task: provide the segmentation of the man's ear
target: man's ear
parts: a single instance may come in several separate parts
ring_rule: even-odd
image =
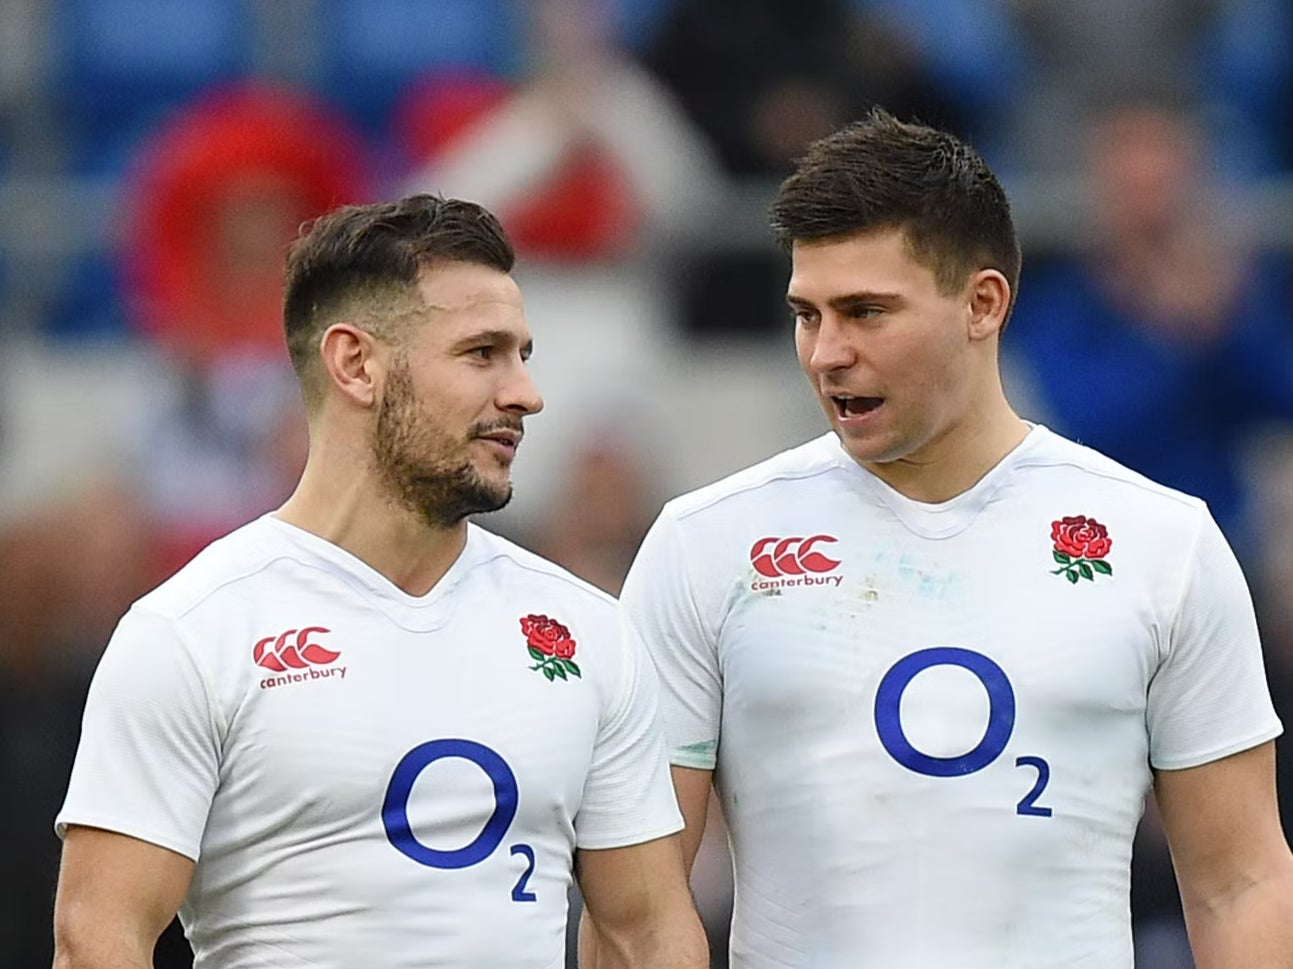
[[[1009,284],[1002,273],[994,269],[984,269],[977,272],[971,277],[968,288],[968,334],[971,340],[982,340],[999,333],[1004,325],[1010,303],[1011,293]]]
[[[367,408],[373,406],[377,399],[378,387],[385,369],[383,347],[370,333],[351,324],[336,323],[326,329],[320,341],[321,359],[327,382],[345,398],[357,406]]]

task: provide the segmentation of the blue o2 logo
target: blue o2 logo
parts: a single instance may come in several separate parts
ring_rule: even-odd
[[[969,775],[986,768],[1003,753],[1013,733],[1016,714],[1015,693],[1008,676],[996,662],[981,653],[958,647],[932,647],[909,654],[897,661],[882,678],[876,693],[874,715],[878,736],[885,749],[896,762],[915,773],[939,778]],[[982,737],[972,749],[957,757],[936,757],[918,750],[908,739],[901,720],[901,701],[908,686],[918,674],[933,666],[957,666],[970,672],[980,681],[989,699],[988,723]],[[1049,782],[1050,765],[1041,757],[1018,757],[1014,766],[1037,770],[1037,779],[1031,790],[1016,806],[1016,813],[1027,816],[1051,817],[1052,808],[1038,806],[1036,802]]]
[[[515,774],[501,755],[485,745],[469,740],[451,738],[428,741],[410,750],[398,763],[389,782],[381,813],[383,825],[390,843],[403,854],[418,863],[434,869],[462,869],[478,864],[493,854],[503,841],[517,812],[519,792]],[[467,760],[479,767],[493,784],[494,810],[477,837],[464,847],[449,851],[433,849],[419,841],[413,833],[408,816],[408,805],[414,784],[429,765],[441,759],[451,757]],[[521,856],[527,864],[512,892],[513,901],[536,901],[536,896],[525,887],[536,866],[533,848],[525,844],[516,844],[509,849],[512,856]]]

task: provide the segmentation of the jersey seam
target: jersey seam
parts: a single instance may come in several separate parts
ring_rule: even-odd
[[[337,568],[325,568],[316,562],[303,560],[297,553],[277,552],[269,558],[246,570],[222,580],[202,592],[192,601],[175,612],[174,620],[181,620],[222,590],[237,583],[250,579],[282,561],[288,561],[302,568],[307,568],[343,582],[349,587],[367,593],[374,592],[369,586],[346,570]],[[556,566],[546,568],[520,560],[507,549],[492,548],[481,555],[464,570],[465,575],[479,566],[504,558],[517,568],[547,576],[613,606],[617,603],[614,597]],[[417,611],[434,609],[448,601],[446,596],[437,596],[434,600],[424,603],[399,603],[397,608]],[[410,632],[422,632],[422,628],[404,623],[385,607],[387,601],[378,594],[379,610],[399,627]],[[153,614],[164,617],[166,613],[152,607]]]
[[[195,601],[178,612],[175,616],[176,622],[186,617],[216,594],[237,583],[251,579],[279,562],[287,561],[302,569],[307,569],[343,583],[351,589],[364,593],[364,600],[396,626],[408,632],[416,633],[427,632],[427,626],[407,623],[399,618],[389,606],[388,600],[361,580],[332,563],[325,565],[312,561],[304,561],[295,554],[279,553],[262,563],[254,569],[224,580],[204,593]],[[442,609],[449,600],[448,595],[441,595],[423,604],[397,603],[395,609],[404,609],[431,614],[432,610]],[[467,567],[467,571],[476,568],[477,562]],[[162,612],[154,610],[157,615],[165,616]]]
[[[587,593],[613,607],[617,607],[617,601],[614,597],[559,567],[547,568],[521,561],[514,557],[505,549],[496,550],[486,558],[481,559],[477,564],[484,564],[500,558],[506,559],[517,568],[547,576],[579,591]]]
[[[1148,480],[1140,480],[1136,477],[1100,470],[1070,459],[1045,459],[1040,456],[1022,459],[1017,469],[1062,467],[1068,468],[1112,482],[1123,484],[1149,494],[1153,494],[1189,508],[1197,507],[1199,499]]]
[[[707,510],[724,501],[782,480],[800,480],[840,470],[840,466],[836,462],[832,461],[824,465],[799,471],[791,470],[776,471],[760,477],[756,480],[738,487],[733,487],[702,502],[694,507],[684,509],[679,507],[680,499],[675,499],[669,503],[673,507],[675,518],[678,522],[693,515]],[[801,446],[805,447],[817,442],[813,441]]]
[[[175,612],[174,621],[179,621],[200,607],[216,594],[237,583],[253,578],[280,561],[290,561],[297,565],[319,571],[324,571],[316,565],[302,561],[293,554],[279,552],[259,563],[255,567],[223,579],[199,594],[194,600]],[[152,611],[158,616],[166,616],[163,612],[154,607]],[[342,575],[343,579],[349,580],[349,576]]]

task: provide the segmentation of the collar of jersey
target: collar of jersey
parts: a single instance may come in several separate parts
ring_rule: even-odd
[[[932,503],[917,501],[902,494],[859,464],[846,452],[837,436],[831,433],[836,460],[847,472],[861,482],[866,490],[889,509],[908,530],[924,538],[933,539],[949,538],[967,529],[994,498],[1013,470],[1026,455],[1037,447],[1047,432],[1043,426],[1030,423],[1030,429],[1025,438],[968,490],[944,502]]]
[[[413,596],[403,591],[385,576],[345,549],[313,533],[284,521],[270,513],[263,516],[264,521],[305,556],[325,564],[329,571],[362,592],[365,601],[383,611],[400,626],[415,631],[428,631],[442,626],[451,618],[453,601],[451,593],[462,577],[470,570],[480,557],[479,528],[469,523],[465,548],[435,586],[422,596]]]

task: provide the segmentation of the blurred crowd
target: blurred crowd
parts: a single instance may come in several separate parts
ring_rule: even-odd
[[[281,0],[9,0],[0,6],[0,195],[44,215],[36,230],[0,230],[0,777],[0,969],[49,965],[51,901],[59,847],[51,829],[78,734],[80,704],[97,655],[127,604],[215,537],[278,505],[294,482],[305,457],[302,411],[279,331],[283,251],[302,222],[338,204],[427,191],[476,199],[498,212],[520,252],[519,278],[537,345],[532,369],[549,406],[526,434],[512,506],[486,523],[614,593],[662,500],[825,429],[794,368],[783,256],[762,232],[764,198],[806,143],[876,104],[967,136],[1021,196],[1026,269],[1004,346],[1016,409],[1154,478],[1205,498],[1240,555],[1257,600],[1277,707],[1293,720],[1293,447],[1293,231],[1260,204],[1260,188],[1293,179],[1293,9],[1280,0]],[[1137,844],[1133,899],[1140,969],[1187,969],[1178,900],[1151,807]],[[721,965],[731,880],[717,826],[698,863],[697,888]],[[1286,830],[1293,830],[1293,742],[1280,742]],[[158,951],[159,967],[187,965],[184,941],[170,931]],[[97,210],[51,203],[99,186],[109,201]]]

